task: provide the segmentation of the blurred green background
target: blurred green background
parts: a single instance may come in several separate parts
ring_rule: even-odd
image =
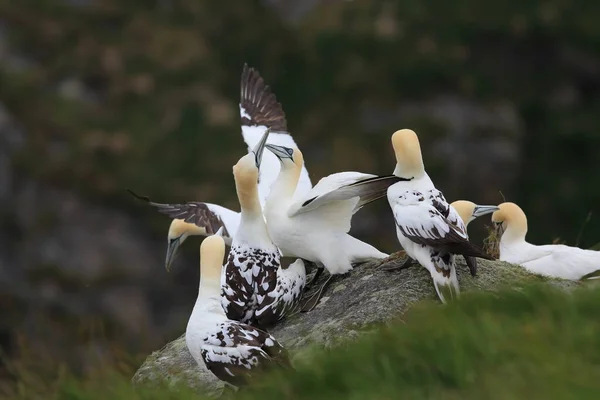
[[[591,1],[528,1],[507,3],[469,0],[444,1],[232,0],[219,2],[204,0],[0,0],[0,343],[3,353],[0,380],[14,381],[13,363],[28,363],[53,371],[62,362],[83,374],[107,364],[132,372],[146,354],[183,333],[197,290],[198,240],[188,240],[171,275],[162,267],[169,219],[138,203],[124,191],[128,187],[161,203],[203,199],[238,210],[230,167],[247,151],[240,134],[238,107],[240,73],[245,62],[258,69],[283,105],[292,135],[304,153],[313,184],[328,173],[349,170],[388,175],[395,166],[389,138],[396,129],[413,128],[420,136],[427,170],[449,201],[464,198],[483,204],[497,204],[505,199],[519,203],[529,216],[529,241],[539,244],[557,241],[589,248],[600,240],[600,136],[596,131],[600,115],[600,5]],[[399,249],[385,200],[364,208],[353,221],[353,234],[389,253]],[[472,225],[472,239],[481,244],[487,220]]]

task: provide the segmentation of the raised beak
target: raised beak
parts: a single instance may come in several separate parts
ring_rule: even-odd
[[[170,272],[172,263],[175,258],[176,254],[181,242],[180,238],[176,238],[169,241],[167,249],[165,265],[167,272]]]
[[[223,237],[224,228],[222,225],[215,234],[215,235],[219,235],[219,236]]]
[[[272,128],[268,128],[260,140],[255,147],[252,152],[255,154],[255,163],[257,168],[260,168],[260,165],[262,161],[262,157],[265,147],[267,139]]]
[[[293,161],[293,149],[291,149],[287,147],[276,145],[268,144],[267,143],[266,148],[270,151],[281,160],[286,159],[292,159]]]
[[[476,218],[492,213],[500,209],[499,208],[498,206],[482,205],[477,205],[474,210],[473,213],[473,217]]]

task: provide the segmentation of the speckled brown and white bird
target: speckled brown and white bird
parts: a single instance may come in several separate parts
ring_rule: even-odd
[[[246,324],[228,319],[221,305],[221,276],[222,264],[225,252],[225,244],[222,236],[214,235],[206,238],[200,246],[200,282],[198,296],[187,325],[185,337],[187,347],[197,363],[204,363],[208,369],[221,380],[237,387],[247,384],[258,371],[271,368],[292,368],[287,352],[279,342],[269,333]]]
[[[241,158],[233,168],[236,190],[241,209],[241,219],[237,230],[234,234],[228,258],[224,266],[224,273],[222,281],[222,304],[227,316],[231,319],[267,328],[285,316],[285,312],[292,310],[300,299],[306,279],[303,261],[299,260],[286,269],[282,268],[280,260],[280,251],[270,238],[260,202],[257,182],[264,149],[269,133],[268,129],[252,151]]]

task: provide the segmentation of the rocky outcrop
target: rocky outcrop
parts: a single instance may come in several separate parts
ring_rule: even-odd
[[[370,324],[384,322],[402,315],[413,303],[424,300],[437,301],[429,273],[423,267],[415,266],[401,271],[391,272],[384,270],[399,264],[404,260],[400,259],[381,266],[371,263],[358,266],[347,275],[334,277],[319,304],[312,312],[295,314],[272,329],[271,333],[291,351],[294,358],[302,355],[297,351],[313,344],[329,347],[337,343],[355,338],[369,329]],[[149,385],[183,383],[206,393],[218,394],[223,385],[202,365],[198,366],[189,353],[182,335],[159,351],[152,353],[133,377],[134,384],[145,384]],[[566,288],[576,286],[575,282],[553,279],[547,279],[529,273],[520,267],[503,262],[480,260],[478,274],[474,279],[470,275],[462,257],[458,257],[458,272],[462,291],[479,290],[494,290],[507,286],[517,288],[532,283],[545,281]]]

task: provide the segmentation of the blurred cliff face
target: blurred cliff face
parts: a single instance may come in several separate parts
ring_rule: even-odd
[[[284,105],[292,135],[302,148],[313,182],[332,172],[351,170],[383,174],[394,170],[390,134],[407,126],[419,132],[428,171],[450,201],[463,198],[486,204],[515,200],[529,213],[531,241],[549,242],[558,236],[570,244],[591,245],[600,240],[599,199],[600,137],[596,132],[600,107],[600,55],[597,49],[599,8],[581,6],[565,9],[525,2],[508,10],[494,9],[495,2],[465,1],[424,5],[417,1],[236,2],[235,7],[223,2],[189,0],[150,2],[146,7],[123,4],[117,0],[54,1],[41,8],[18,2],[0,3],[0,304],[3,308],[0,333],[3,349],[16,356],[19,339],[76,365],[86,365],[90,353],[102,358],[118,347],[143,354],[182,333],[197,291],[197,240],[187,241],[171,275],[163,269],[165,238],[169,220],[129,198],[124,189],[129,187],[160,201],[208,200],[238,210],[230,167],[246,150],[238,123],[239,78],[244,61],[258,69]],[[352,225],[355,234],[391,253],[398,248],[386,203],[378,202],[360,211]],[[481,241],[482,222],[471,226],[476,241]]]

